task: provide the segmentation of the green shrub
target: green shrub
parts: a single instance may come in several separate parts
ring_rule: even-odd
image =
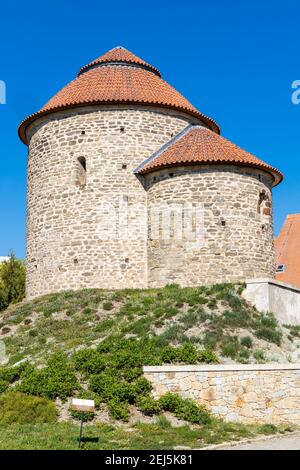
[[[82,372],[89,374],[95,374],[104,370],[107,364],[105,360],[101,354],[97,350],[91,349],[85,349],[79,351],[73,355],[73,359],[76,369]]]
[[[251,337],[250,336],[246,336],[241,338],[241,345],[249,349],[251,349],[253,346],[253,341]]]
[[[278,323],[276,319],[272,313],[269,313],[264,315],[260,315],[254,325],[255,333],[257,337],[276,344],[280,346],[281,342],[282,334],[281,332],[277,330]]]
[[[198,362],[199,358],[199,354],[195,346],[191,343],[185,342],[179,349],[179,354],[180,362],[183,362],[189,364],[194,364]]]
[[[168,392],[159,399],[159,403],[162,409],[166,411],[172,412],[177,418],[187,421],[194,424],[209,424],[211,421],[211,416],[209,412],[204,405],[200,405],[190,399],[185,399],[174,393]]]
[[[126,381],[131,382],[135,380],[142,375],[142,367],[134,367],[132,368],[124,369],[123,374],[123,376]]]
[[[264,351],[260,350],[255,350],[257,351],[254,351],[253,355],[255,359],[259,362],[263,362],[265,359],[265,355]]]
[[[231,327],[240,328],[246,327],[251,323],[251,319],[249,315],[245,310],[241,309],[240,310],[236,310],[228,311],[224,312],[223,316],[223,320],[226,325]]]
[[[8,389],[10,385],[19,380],[23,373],[30,367],[28,362],[24,362],[18,366],[12,367],[0,367],[0,393],[4,392]]]
[[[157,414],[161,411],[161,406],[159,401],[150,396],[142,396],[144,395],[137,397],[136,403],[137,407],[146,415],[150,415]]]
[[[208,331],[207,333],[206,331],[203,341],[203,343],[206,349],[211,350],[212,350],[216,349],[218,342],[221,340],[222,336],[222,331]]]
[[[57,410],[55,404],[44,398],[36,397],[17,392],[9,392],[0,396],[0,424],[10,425],[11,424],[27,424],[52,423],[57,420]]]
[[[255,334],[258,338],[263,339],[269,342],[274,343],[280,346],[281,342],[282,334],[281,332],[268,327],[262,327],[257,330],[256,330]]]
[[[239,345],[238,341],[236,337],[232,337],[229,336],[225,337],[224,338],[221,345],[221,352],[222,356],[227,357],[231,357],[229,358],[234,359],[237,357],[239,350]]]
[[[164,363],[173,363],[178,361],[178,351],[177,349],[173,347],[168,345],[169,346],[166,346],[161,349],[161,353],[160,355],[163,362]]]
[[[129,412],[128,403],[124,402],[121,402],[114,398],[107,402],[109,412],[111,416],[115,419],[124,421],[128,421],[129,417]]]
[[[182,326],[175,324],[173,324],[167,328],[165,332],[158,336],[156,340],[158,348],[159,347],[163,347],[178,339],[179,335],[183,334],[182,333]]]
[[[263,315],[260,320],[261,325],[268,328],[274,329],[278,326],[278,322],[275,317],[272,313],[268,313],[264,315]]]
[[[134,386],[134,388],[136,396],[141,395],[146,395],[152,390],[152,386],[151,384],[145,377],[141,376],[135,381]]]
[[[178,347],[166,346],[161,350],[160,356],[163,363],[178,363],[195,364],[203,362],[208,363],[218,362],[216,355],[210,350],[203,350],[199,352],[192,342],[185,342],[182,346]]]
[[[242,360],[246,360],[249,359],[250,355],[250,353],[248,349],[244,348],[240,350],[239,353],[238,357]]]
[[[243,300],[237,295],[233,293],[229,292],[226,298],[227,301],[231,309],[238,309],[243,307]]]
[[[33,395],[41,396],[53,399],[58,397],[65,401],[78,388],[78,383],[72,366],[64,353],[59,352],[54,354],[48,359],[46,367],[42,369],[37,369],[32,366],[22,377],[22,381],[18,388],[19,391]]]
[[[24,298],[25,294],[25,267],[22,261],[17,259],[12,252],[8,261],[3,262],[0,267],[0,310],[5,309],[8,305],[12,303],[16,303],[20,301]]]
[[[2,379],[0,379],[0,394],[4,392],[8,389],[9,385],[9,382]]]
[[[207,349],[200,351],[198,355],[198,362],[209,363],[218,363],[218,359],[215,353],[212,351],[208,349]]]
[[[91,390],[98,394],[105,403],[113,399],[115,399],[119,402],[127,401],[133,403],[136,397],[136,389],[134,383],[130,383],[125,381],[121,381],[117,374],[111,373],[113,372],[109,371],[95,375],[91,376],[90,382],[90,386]]]

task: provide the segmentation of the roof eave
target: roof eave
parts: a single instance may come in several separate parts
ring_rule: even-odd
[[[237,162],[229,161],[225,161],[218,160],[220,161],[205,161],[197,162],[193,161],[179,162],[174,163],[166,164],[145,168],[136,173],[144,176],[145,175],[157,171],[168,168],[173,168],[185,166],[191,166],[214,165],[220,165],[222,164],[230,166],[240,166],[254,168],[265,172],[269,174],[273,177],[274,182],[272,186],[273,188],[280,184],[284,180],[284,175],[278,170],[274,168],[270,167],[266,167],[254,164],[248,163]]]

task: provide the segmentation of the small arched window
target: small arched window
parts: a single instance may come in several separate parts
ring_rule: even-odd
[[[265,190],[262,190],[259,194],[259,199],[257,209],[259,214],[260,214],[263,216],[271,216],[272,210],[272,208],[270,198],[268,194]]]
[[[76,185],[80,187],[84,187],[86,184],[86,175],[87,171],[86,164],[86,158],[84,157],[78,157],[77,162],[76,181]]]

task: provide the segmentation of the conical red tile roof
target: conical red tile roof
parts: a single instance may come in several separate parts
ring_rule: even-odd
[[[88,69],[92,68],[97,65],[102,64],[136,64],[154,71],[157,75],[161,77],[160,71],[154,67],[138,57],[123,47],[119,46],[110,50],[103,55],[81,68],[78,74],[79,75]]]
[[[144,61],[125,49],[119,47],[110,51],[81,69],[76,79],[71,82],[55,95],[41,110],[25,119],[19,127],[19,136],[27,144],[26,128],[39,117],[65,109],[96,104],[138,104],[164,107],[182,111],[202,120],[215,132],[219,133],[219,127],[214,121],[200,112],[186,99],[170,85],[161,78],[159,71]]]
[[[208,129],[201,126],[189,126],[182,132],[173,138],[169,143],[138,167],[136,173],[145,174],[157,169],[161,168],[192,164],[206,164],[215,163],[240,165],[262,169],[272,174],[274,181],[274,186],[280,183],[284,176],[276,169],[247,152],[223,137]]]

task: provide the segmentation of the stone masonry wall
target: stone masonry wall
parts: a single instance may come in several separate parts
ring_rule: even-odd
[[[271,423],[275,424],[286,423],[300,424],[300,364],[268,364],[266,365],[248,365],[184,366],[166,366],[144,367],[144,375],[152,383],[154,396],[158,398],[168,391],[175,392],[186,398],[191,398],[207,406],[212,413],[228,421],[236,421],[244,423]]]
[[[111,236],[111,226],[105,227],[103,213],[99,212],[102,202],[111,204],[118,210],[123,203],[134,209],[139,203],[146,208],[147,193],[133,171],[141,162],[189,124],[198,121],[182,113],[168,110],[136,106],[95,106],[71,110],[50,115],[35,122],[29,129],[29,137],[27,223],[27,298],[63,290],[95,287],[110,288],[147,287],[147,245],[145,237],[126,237]],[[131,235],[140,230],[140,221],[136,213],[130,220]],[[84,184],[83,166],[78,161],[79,156],[86,161],[86,184]]]
[[[160,204],[179,207],[189,203],[196,207],[203,207],[203,244],[200,235],[192,242],[185,234],[180,238],[170,230],[170,237],[166,239],[162,233],[159,239],[150,236],[148,242],[148,287],[160,287],[170,283],[177,283],[184,286],[224,282],[239,282],[248,278],[265,277],[273,278],[275,274],[274,259],[271,180],[270,175],[259,170],[238,166],[218,165],[211,166],[190,166],[165,169],[153,172],[145,177],[148,197],[149,223],[151,223],[150,208]],[[174,230],[179,221],[173,219]]]

